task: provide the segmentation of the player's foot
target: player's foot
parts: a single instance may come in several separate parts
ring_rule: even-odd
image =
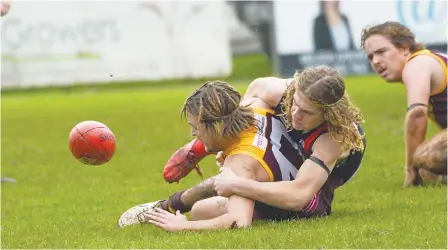
[[[421,185],[422,181],[420,175],[418,174],[418,170],[407,170],[405,174],[405,178],[404,185],[402,186],[406,187],[410,187],[417,186]]]
[[[152,210],[157,207],[159,206],[159,204],[164,200],[160,200],[158,201],[152,202],[138,205],[133,207],[129,209],[121,215],[117,222],[117,226],[121,228],[128,226],[145,223],[145,217],[142,215],[147,211]]]
[[[163,177],[168,183],[177,182],[186,176],[194,169],[196,170],[198,174],[202,177],[202,173],[198,165],[199,161],[209,154],[215,154],[207,152],[203,143],[199,139],[195,139],[176,151],[170,158],[165,166],[163,173]]]

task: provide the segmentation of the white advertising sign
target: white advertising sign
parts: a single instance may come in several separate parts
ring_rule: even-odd
[[[133,80],[151,80],[196,77],[221,77],[231,73],[231,54],[223,1],[205,1],[201,2],[185,1],[109,1],[13,1],[10,12],[2,18],[2,87],[14,87],[55,85]]]
[[[360,49],[360,41],[362,29],[367,25],[372,25],[387,21],[397,21],[409,27],[416,35],[416,40],[429,44],[439,44],[446,43],[447,39],[447,1],[433,0],[395,0],[393,1],[326,1],[326,5],[336,9],[335,13],[345,16],[349,25],[349,30],[352,34],[352,40],[356,48]],[[277,53],[282,54],[305,53],[314,52],[316,45],[316,37],[314,29],[318,23],[319,16],[322,16],[320,1],[303,0],[297,1],[278,0],[274,2],[274,19],[276,34]],[[337,29],[332,29],[332,32],[337,32]],[[318,32],[325,32],[323,29]]]

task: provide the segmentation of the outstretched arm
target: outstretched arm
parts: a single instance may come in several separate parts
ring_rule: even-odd
[[[216,176],[214,184],[215,188],[219,196],[228,193],[232,193],[268,204],[269,205],[291,211],[299,211],[305,207],[326,181],[328,177],[328,173],[323,167],[311,160],[306,160],[300,168],[296,176],[295,180],[291,181],[267,182],[245,181],[235,176]],[[329,134],[324,134],[317,139],[313,147],[313,156],[321,160],[328,168],[330,172],[333,168],[337,160],[341,154],[341,150],[339,144],[333,140]]]

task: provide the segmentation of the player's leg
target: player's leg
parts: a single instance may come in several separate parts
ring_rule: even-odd
[[[446,184],[447,166],[447,129],[445,129],[434,136],[423,143],[418,147],[414,155],[414,166],[418,171],[419,175],[413,184],[436,184],[434,183]]]
[[[124,227],[137,224],[141,224],[146,223],[144,218],[143,213],[149,210],[153,209],[157,207],[161,208],[166,211],[174,213],[178,210],[182,213],[189,212],[195,203],[201,200],[209,198],[217,195],[217,194],[213,187],[213,177],[212,177],[203,181],[197,185],[187,190],[177,192],[172,195],[167,199],[138,205],[133,207],[129,209],[121,215],[116,224],[120,227]]]
[[[446,185],[447,183],[447,175],[441,175],[435,174],[425,169],[422,168],[418,169],[418,178],[416,181],[417,184],[428,185],[432,185],[441,184]]]
[[[227,211],[227,204],[228,198],[219,196],[215,196],[215,197],[210,198],[199,201],[194,204],[190,212],[191,220],[205,220],[215,218],[220,216],[226,213]]]
[[[214,153],[207,152],[203,143],[199,139],[195,139],[176,151],[170,158],[164,167],[163,176],[166,181],[170,183],[177,182],[186,176],[194,169],[202,176],[202,174],[199,168],[198,163],[206,156]]]
[[[326,183],[313,197],[305,206],[298,211],[290,211],[274,207],[260,202],[256,202],[255,204],[253,220],[281,221],[303,219],[315,217],[324,217],[330,215],[331,211],[331,207],[334,195],[334,190]]]
[[[217,194],[213,187],[213,177],[210,178],[203,181],[197,185],[187,190],[177,192],[172,195],[166,200],[160,202],[159,207],[167,211],[174,213],[178,210],[182,213],[189,212],[195,203],[202,200],[212,197],[217,196]]]

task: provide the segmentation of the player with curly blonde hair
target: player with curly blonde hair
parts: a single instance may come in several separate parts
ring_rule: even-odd
[[[362,143],[363,136],[359,133],[358,128],[353,124],[358,124],[363,122],[363,117],[359,109],[354,106],[350,101],[349,96],[345,92],[344,82],[337,72],[328,68],[314,68],[307,69],[297,74],[294,79],[294,84],[290,84],[286,91],[285,95],[284,106],[282,110],[285,118],[285,124],[289,130],[294,129],[294,121],[292,115],[294,107],[294,95],[298,93],[309,100],[312,104],[316,106],[320,109],[327,128],[332,138],[336,141],[340,143],[343,150],[363,150]],[[330,89],[332,91],[324,91]]]

